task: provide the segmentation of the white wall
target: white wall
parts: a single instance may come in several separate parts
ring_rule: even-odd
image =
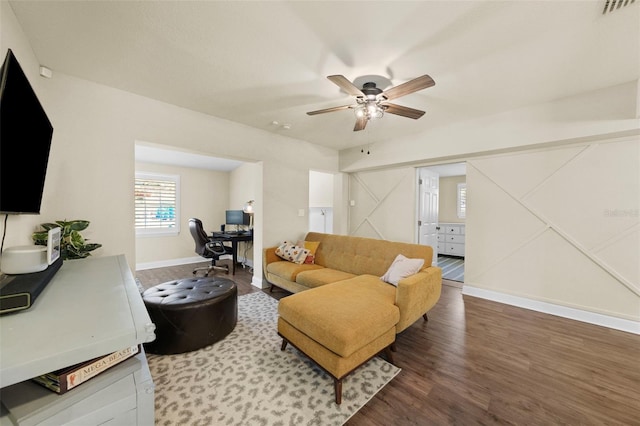
[[[490,298],[495,293],[630,321],[640,321],[640,269],[637,262],[640,249],[640,140],[637,136],[469,158],[467,164],[467,202],[465,266],[465,293]],[[350,198],[357,202],[350,210],[350,233],[361,236],[411,242],[416,228],[412,219],[416,204],[415,169],[408,167],[350,173]],[[451,179],[453,189],[459,179]]]
[[[640,269],[637,262],[640,249],[640,142],[637,137],[625,139],[499,155],[469,160],[467,164],[467,200],[465,290],[482,289],[634,321],[640,321]]]
[[[54,127],[54,133],[42,207],[41,216],[12,216],[9,220],[5,247],[30,243],[29,237],[36,224],[60,218],[82,218],[92,222],[85,235],[104,246],[95,255],[125,254],[130,266],[136,265],[135,247],[133,183],[134,175],[134,144],[137,139],[168,146],[177,146],[200,153],[252,162],[262,161],[263,217],[262,235],[253,239],[257,250],[261,250],[263,244],[274,244],[285,238],[296,238],[305,234],[308,219],[297,215],[299,208],[306,208],[308,201],[308,174],[310,169],[337,171],[338,155],[335,151],[290,138],[260,131],[238,124],[83,80],[54,71],[53,79],[46,80],[37,78],[38,64],[8,2],[0,2],[2,31],[1,45],[3,53],[11,47],[31,80],[38,82],[35,89]]]
[[[458,184],[466,182],[466,176],[450,176],[448,177],[441,177],[439,180],[439,210],[438,221],[444,223],[464,223],[465,219],[458,218],[457,213],[457,198]]]
[[[334,175],[330,173],[319,172],[311,170],[309,174],[309,207],[308,211],[309,221],[309,232],[333,233],[333,225],[334,179]]]
[[[224,222],[225,212],[228,207],[230,173],[215,171],[201,169],[135,162],[136,172],[147,172],[180,175],[180,232],[178,236],[144,236],[136,238],[136,264],[151,263],[198,257],[195,251],[195,244],[188,227],[188,219],[194,217],[201,220],[206,231],[211,232],[219,229],[220,224]]]
[[[414,167],[405,167],[381,170],[356,172],[349,175],[349,198],[355,205],[349,207],[349,234],[364,237],[412,243],[417,241],[416,194],[416,173]]]
[[[262,214],[262,206],[260,194],[262,193],[262,168],[260,163],[245,163],[230,173],[229,198],[229,209],[243,209],[248,200],[254,200],[253,208],[254,212],[252,220],[253,226],[257,235],[261,235],[262,224],[256,228],[256,218]],[[254,266],[254,276],[261,276],[261,252],[255,253],[256,244],[243,242],[239,244],[238,257],[246,261],[247,265]]]
[[[309,171],[310,178],[309,185],[310,185],[309,202],[309,207],[333,207],[334,190],[333,174],[315,171]]]

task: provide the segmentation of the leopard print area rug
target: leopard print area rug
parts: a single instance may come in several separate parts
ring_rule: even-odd
[[[223,340],[199,350],[177,355],[146,355],[155,386],[155,422],[157,426],[182,425],[342,425],[383,387],[401,370],[377,356],[343,380],[342,405],[335,405],[333,379],[291,345],[284,351],[280,350],[281,340],[276,331],[278,301],[261,292],[238,297],[238,321],[234,330]]]

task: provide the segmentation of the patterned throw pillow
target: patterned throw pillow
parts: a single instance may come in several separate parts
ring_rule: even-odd
[[[306,258],[310,252],[308,249],[303,248],[291,243],[284,241],[276,250],[275,254],[280,257],[284,259],[295,263],[300,264],[304,263]]]

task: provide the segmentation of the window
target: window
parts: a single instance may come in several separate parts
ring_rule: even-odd
[[[466,218],[466,183],[459,183],[457,186],[457,214],[458,218]]]
[[[145,236],[158,235],[179,235],[180,225],[179,207],[180,203],[179,192],[180,183],[179,176],[145,173],[136,173],[135,182],[135,222],[136,234]]]

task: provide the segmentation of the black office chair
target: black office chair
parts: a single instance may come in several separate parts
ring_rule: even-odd
[[[193,272],[194,276],[199,270],[206,270],[206,276],[213,270],[224,270],[228,275],[229,269],[228,265],[222,266],[215,265],[222,255],[232,254],[232,248],[226,246],[220,241],[214,241],[210,239],[204,229],[201,221],[195,217],[188,220],[190,232],[195,242],[195,252],[204,258],[211,259],[211,265],[207,267],[194,268]]]

